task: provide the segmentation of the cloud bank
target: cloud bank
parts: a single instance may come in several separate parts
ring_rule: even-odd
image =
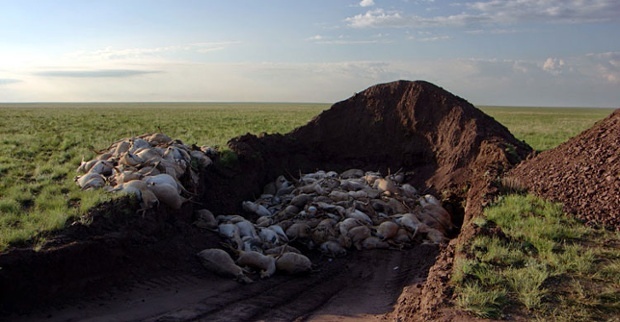
[[[47,71],[35,72],[34,75],[46,77],[59,77],[82,78],[122,78],[148,74],[159,73],[160,71],[131,70],[127,69],[110,69],[106,70],[53,70]]]
[[[524,23],[568,23],[572,24],[602,22],[620,22],[620,2],[615,0],[581,1],[547,0],[548,1],[530,0],[511,1],[493,0],[489,1],[470,2],[460,5],[455,5],[461,12],[449,15],[424,16],[399,10],[387,10],[379,8],[370,10],[364,13],[345,18],[346,25],[353,28],[401,28],[456,27],[486,25],[498,25]]]
[[[620,100],[620,93],[617,89],[620,82],[620,52],[604,52],[578,56],[554,57],[538,60],[457,58],[453,59],[431,59],[419,61],[351,61],[316,63],[249,62],[241,63],[153,63],[147,71],[123,68],[83,71],[54,69],[31,74],[28,78],[9,86],[0,86],[0,95],[7,101],[244,101],[318,102],[334,103],[375,84],[401,79],[430,81],[476,104],[487,105],[570,106],[588,106],[617,107]]]

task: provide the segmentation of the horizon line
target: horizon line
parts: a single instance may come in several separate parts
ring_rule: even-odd
[[[0,108],[4,105],[23,105],[46,104],[100,104],[280,104],[308,104],[333,105],[338,102],[309,102],[301,101],[297,102],[293,101],[38,101],[32,101],[30,102],[0,102]],[[553,105],[513,105],[491,104],[476,104],[469,102],[476,107],[491,107],[514,108],[587,108],[610,109],[618,109],[620,106],[616,107],[606,106],[575,106]]]

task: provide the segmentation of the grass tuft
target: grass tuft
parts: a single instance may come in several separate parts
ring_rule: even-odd
[[[539,307],[542,301],[543,297],[547,292],[547,290],[541,286],[549,276],[549,273],[544,265],[534,262],[531,264],[519,269],[511,268],[503,272],[511,290],[516,293],[516,296],[519,302],[525,306],[529,310],[534,309]]]
[[[527,193],[527,189],[523,183],[518,178],[512,177],[502,177],[499,181],[499,188],[501,194],[523,194]]]
[[[484,211],[484,219],[478,219],[481,228],[496,226],[503,234],[495,235],[490,232],[476,236],[469,244],[469,248],[463,248],[467,259],[455,261],[452,278],[458,306],[479,316],[496,318],[510,307],[512,312],[517,312],[529,319],[564,321],[569,320],[581,321],[604,320],[610,316],[620,316],[620,306],[617,301],[620,287],[620,249],[614,246],[620,244],[620,234],[586,227],[562,213],[561,206],[529,195],[510,195],[500,197],[496,203]],[[503,300],[494,300],[483,294],[474,294],[478,291],[483,293],[489,291],[495,294],[505,294]]]
[[[500,318],[502,314],[502,310],[506,297],[506,292],[501,289],[487,289],[476,283],[471,284],[467,283],[461,288],[456,300],[457,304],[465,310],[483,318],[490,318],[495,319]]]

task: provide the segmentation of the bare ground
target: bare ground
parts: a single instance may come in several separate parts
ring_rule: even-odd
[[[329,259],[325,258],[315,260],[319,266],[318,272],[305,276],[295,276],[279,275],[272,278],[245,285],[198,270],[189,274],[174,273],[147,280],[119,289],[113,289],[83,299],[66,302],[59,306],[22,314],[15,314],[9,317],[13,321],[109,321],[190,321],[197,320],[220,321],[244,321],[255,320],[278,321],[310,321],[391,320],[391,313],[403,288],[409,286],[420,287],[439,249],[434,245],[420,245],[405,251],[374,251],[356,252],[346,258]]]

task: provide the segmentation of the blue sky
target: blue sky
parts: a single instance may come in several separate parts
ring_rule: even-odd
[[[186,0],[121,0],[92,1],[74,0],[0,0],[0,102],[177,101],[202,101],[337,102],[374,84],[402,79],[430,81],[476,104],[485,105],[580,106],[620,107],[620,0],[567,1],[561,0],[465,1],[417,0],[319,0],[307,1],[275,0]]]

